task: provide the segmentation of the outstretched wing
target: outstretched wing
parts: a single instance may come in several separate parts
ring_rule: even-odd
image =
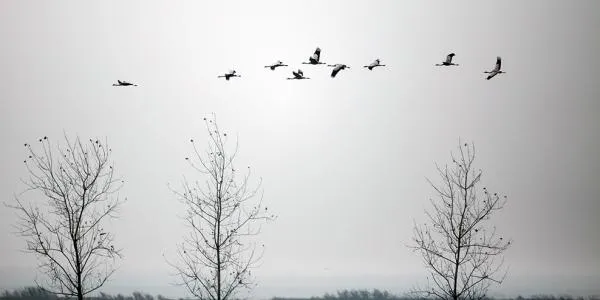
[[[312,58],[317,61],[321,60],[320,59],[320,55],[321,49],[317,47],[314,53],[311,58]]]
[[[332,78],[336,76],[337,74],[341,69],[341,65],[336,65],[338,66],[334,67],[333,72],[332,70],[331,76]]]
[[[451,63],[453,58],[455,55],[455,53],[452,53],[448,54],[446,59],[446,63]]]
[[[499,71],[501,67],[501,57],[498,56],[497,59],[495,70],[495,71]]]

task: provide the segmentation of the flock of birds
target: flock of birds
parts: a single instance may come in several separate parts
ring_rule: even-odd
[[[346,69],[351,69],[347,64],[335,64],[331,65],[320,61],[321,50],[318,46],[312,56],[310,56],[307,62],[302,62],[302,64],[315,65],[326,65],[333,68],[331,75],[333,79],[340,71]],[[492,70],[483,72],[490,74],[485,78],[488,80],[499,74],[506,73],[501,70],[501,57],[498,56],[496,62],[495,68]],[[456,53],[451,53],[447,55],[446,60],[441,63],[434,65],[437,66],[458,66],[458,64],[452,62],[452,61]],[[296,71],[292,71],[293,77],[288,77],[287,80],[296,80],[309,79],[311,78],[304,76],[303,70],[299,69]],[[383,67],[387,66],[381,63],[380,59],[376,59],[370,64],[362,67],[366,68],[371,71],[377,67]],[[218,78],[225,78],[225,80],[229,80],[233,77],[242,77],[234,70],[230,70],[229,72],[218,76]],[[275,63],[264,67],[274,71],[277,67],[287,67],[288,65],[279,60]],[[115,86],[137,86],[137,84],[133,84],[125,81],[118,80],[118,83],[112,85]]]

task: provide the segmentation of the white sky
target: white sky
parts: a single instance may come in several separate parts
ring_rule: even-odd
[[[177,216],[183,209],[166,184],[176,185],[189,170],[183,158],[190,154],[189,138],[206,141],[202,118],[215,111],[221,127],[240,139],[239,166],[250,165],[263,179],[266,203],[280,218],[264,228],[261,238],[267,248],[261,269],[255,270],[260,284],[256,297],[314,295],[339,288],[378,287],[400,292],[425,277],[420,258],[404,246],[411,241],[413,220],[423,221],[429,198],[434,195],[424,177],[437,180],[434,163],[447,163],[460,138],[475,143],[485,186],[509,195],[509,203],[494,221],[501,232],[516,241],[505,257],[511,270],[505,284],[493,291],[500,294],[556,292],[600,293],[600,221],[600,159],[600,90],[597,72],[600,67],[600,1],[505,1],[499,2],[341,1],[180,1],[99,1],[0,1],[0,198],[7,202],[24,187],[18,179],[25,176],[23,144],[45,135],[59,142],[64,132],[84,138],[107,137],[112,148],[117,171],[127,180],[120,194],[128,198],[119,220],[113,222],[119,246],[124,248],[125,260],[105,291],[131,292],[136,289],[178,297],[184,290],[167,286],[173,279],[162,255],[174,255],[175,245],[186,232]],[[35,259],[21,252],[26,243],[11,233],[15,213],[0,205],[0,288],[31,284],[35,273]],[[328,63],[345,63],[352,67],[331,80],[328,67],[302,65],[318,45],[322,50],[321,59]],[[505,73],[487,82],[482,71],[493,69],[496,56],[502,56]],[[434,68],[451,51],[460,67]],[[243,76],[227,82],[215,77],[233,67]],[[311,80],[287,81],[292,69],[300,67]],[[377,58],[389,66],[370,72],[360,67]],[[274,72],[262,67],[279,59],[291,66]],[[119,88],[110,86],[118,79],[139,83],[139,88]]]

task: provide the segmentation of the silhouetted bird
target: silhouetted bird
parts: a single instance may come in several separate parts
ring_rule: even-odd
[[[237,75],[235,70],[230,70],[229,73],[227,73],[223,75],[218,76],[218,78],[222,78],[223,77],[227,80],[228,80],[232,77],[241,77],[241,75]]]
[[[125,81],[122,81],[118,80],[118,83],[112,85],[115,86],[137,86],[137,84],[133,84]]]
[[[298,71],[292,71],[294,77],[290,78],[287,78],[287,80],[291,80],[296,79],[300,80],[303,79],[311,79],[307,77],[304,77],[303,72],[301,69],[296,70]]]
[[[265,66],[265,68],[271,68],[269,69],[274,70],[278,67],[284,67],[289,65],[283,64],[284,63],[278,60],[275,64],[271,65]]]
[[[318,47],[317,47],[313,55],[310,57],[308,62],[302,62],[302,64],[310,64],[314,65],[321,64],[325,64],[324,62],[320,62],[320,55],[321,49]]]
[[[337,64],[333,65],[327,65],[334,68],[331,74],[331,77],[334,78],[337,74],[340,71],[347,68],[349,69],[350,67],[344,64]]]
[[[455,53],[451,53],[447,55],[446,61],[445,61],[440,64],[436,64],[436,66],[451,66],[453,65],[458,66],[458,64],[452,63],[452,60],[455,55]]]
[[[490,75],[485,79],[489,80],[498,74],[507,73],[500,70],[501,68],[501,57],[499,56],[498,55],[495,67],[492,71],[484,71],[484,73],[489,73]]]
[[[386,65],[380,64],[380,59],[375,59],[375,61],[369,65],[362,66],[365,68],[369,68],[367,69],[371,70],[376,67],[381,67]]]

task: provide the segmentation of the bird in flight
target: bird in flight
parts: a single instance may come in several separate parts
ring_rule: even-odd
[[[113,84],[113,86],[137,86],[137,84],[133,84],[125,81],[118,80],[118,83]]]
[[[338,72],[347,68],[349,69],[350,67],[344,64],[336,64],[332,65],[328,65],[329,67],[333,67],[333,72],[332,70],[331,77],[334,78],[338,73]]]
[[[234,70],[230,70],[229,72],[223,75],[218,76],[218,78],[223,78],[223,77],[227,80],[228,80],[232,77],[241,77],[241,75],[236,74],[236,71]]]
[[[321,49],[318,47],[317,47],[313,55],[310,57],[308,62],[302,62],[302,64],[310,64],[314,65],[321,64],[325,64],[324,62],[320,62],[320,55]]]
[[[289,65],[283,64],[284,63],[278,60],[275,64],[271,65],[265,66],[265,68],[271,68],[269,69],[274,70],[278,67],[284,67]]]
[[[492,71],[484,71],[484,73],[488,73],[491,75],[488,75],[486,79],[489,80],[498,74],[507,73],[505,72],[500,70],[501,68],[501,57],[499,56],[498,55],[495,67]]]
[[[362,66],[365,68],[369,68],[367,69],[372,70],[376,67],[381,67],[385,66],[384,64],[380,64],[380,59],[375,59],[375,61],[369,65]]]
[[[445,61],[440,64],[436,64],[436,66],[451,66],[453,65],[458,66],[458,64],[452,63],[452,60],[455,55],[455,53],[451,53],[447,55],[446,61]]]
[[[298,79],[298,80],[305,79],[311,79],[307,77],[304,77],[303,72],[303,71],[299,69],[296,71],[292,71],[294,77],[288,78],[287,79],[287,80],[291,80]]]

